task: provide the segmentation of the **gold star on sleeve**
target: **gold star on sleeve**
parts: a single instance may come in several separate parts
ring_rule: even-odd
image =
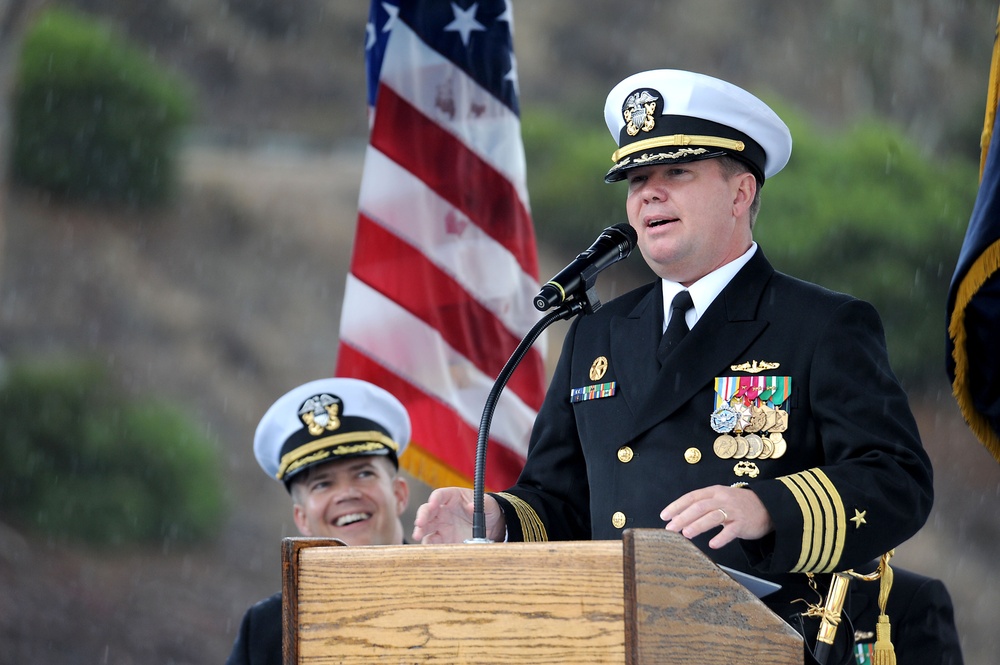
[[[857,509],[855,509],[855,516],[849,519],[855,523],[856,528],[860,528],[861,525],[867,523],[865,517],[867,511],[860,511]]]

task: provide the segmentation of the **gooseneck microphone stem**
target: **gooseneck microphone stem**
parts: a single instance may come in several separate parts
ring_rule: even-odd
[[[534,302],[535,308],[543,312],[556,307],[536,322],[521,341],[502,369],[494,383],[485,403],[479,428],[475,464],[472,538],[469,543],[492,543],[486,536],[485,500],[485,465],[490,426],[501,393],[511,375],[542,331],[556,320],[567,319],[580,313],[593,314],[601,305],[595,286],[597,275],[610,265],[629,256],[637,241],[637,232],[626,222],[606,228],[590,247],[542,287]]]
[[[502,369],[494,383],[485,403],[478,432],[474,479],[474,496],[472,538],[466,543],[488,543],[493,542],[486,537],[485,500],[485,464],[489,433],[493,416],[501,393],[511,375],[542,331],[557,320],[570,318],[590,307],[585,297],[564,302],[538,320],[521,341]]]

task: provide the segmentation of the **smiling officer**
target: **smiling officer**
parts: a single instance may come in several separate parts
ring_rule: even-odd
[[[398,459],[408,444],[411,429],[408,415],[402,404],[387,391],[364,381],[346,378],[326,378],[303,384],[283,395],[266,411],[255,432],[254,453],[266,475],[284,483],[292,499],[294,522],[303,536],[338,538],[350,545],[398,545],[404,542],[404,532],[400,517],[409,503],[409,486],[398,473]],[[282,661],[281,593],[255,604],[246,612],[227,665],[279,665]]]

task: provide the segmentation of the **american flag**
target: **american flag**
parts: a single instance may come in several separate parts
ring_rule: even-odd
[[[366,379],[392,392],[406,405],[413,423],[412,442],[399,462],[414,476],[433,486],[472,484],[478,427],[486,398],[497,375],[517,345],[539,317],[531,302],[539,287],[536,247],[529,206],[520,129],[517,74],[513,50],[511,7],[502,0],[458,1],[430,0],[373,1],[366,34],[370,139],[365,156],[355,243],[345,291],[336,375]],[[529,351],[502,394],[492,425],[486,471],[486,487],[501,489],[513,484],[524,462],[529,432],[544,394],[544,344]]]

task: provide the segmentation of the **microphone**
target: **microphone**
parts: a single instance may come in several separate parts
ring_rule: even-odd
[[[534,300],[535,307],[542,312],[558,305],[556,309],[542,316],[532,327],[519,344],[500,372],[486,400],[479,427],[475,460],[472,538],[467,543],[487,543],[484,500],[485,492],[485,468],[490,426],[501,393],[511,375],[542,331],[556,320],[566,319],[581,313],[591,314],[601,306],[594,287],[597,274],[612,264],[629,256],[637,241],[637,233],[628,223],[622,223],[605,229],[591,246],[544,286]]]
[[[614,263],[629,256],[637,241],[637,232],[627,223],[620,223],[603,230],[591,246],[579,255],[566,267],[544,285],[534,299],[534,306],[540,311],[544,311],[565,301],[582,289],[588,291],[593,288],[597,274]]]

